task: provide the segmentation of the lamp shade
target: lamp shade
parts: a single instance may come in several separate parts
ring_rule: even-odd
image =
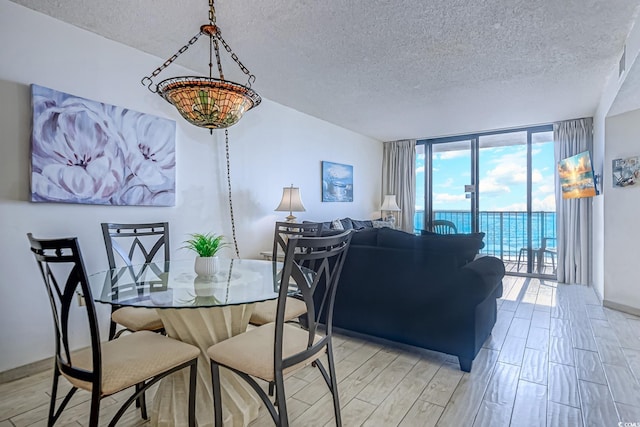
[[[381,211],[401,211],[401,210],[397,204],[395,195],[385,195],[384,198],[383,202],[380,208]]]
[[[292,222],[296,217],[292,215],[292,212],[304,212],[305,210],[304,206],[301,199],[300,192],[300,188],[291,186],[283,188],[283,194],[282,199],[275,211],[289,212],[290,214],[287,218],[288,221]]]

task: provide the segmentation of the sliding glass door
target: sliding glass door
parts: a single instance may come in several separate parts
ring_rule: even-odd
[[[483,253],[501,258],[510,272],[514,274],[555,276],[555,211],[554,180],[555,168],[551,126],[539,127],[419,141],[417,148],[417,196],[415,226],[417,232],[422,229],[441,232],[433,226],[446,221],[452,223],[457,233],[484,232],[485,236]]]

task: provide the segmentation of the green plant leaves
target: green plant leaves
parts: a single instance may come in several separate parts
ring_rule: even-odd
[[[228,243],[224,242],[224,236],[211,233],[204,234],[194,233],[195,234],[190,234],[191,238],[183,242],[185,244],[182,248],[193,250],[201,257],[212,257],[216,255],[219,250],[228,245]]]

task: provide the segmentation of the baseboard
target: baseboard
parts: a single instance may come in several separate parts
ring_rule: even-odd
[[[53,356],[45,359],[25,365],[14,368],[0,373],[0,384],[3,384],[43,372],[52,369],[53,365]]]
[[[637,316],[640,316],[640,309],[622,304],[621,304],[606,300],[603,300],[603,306],[609,308]]]

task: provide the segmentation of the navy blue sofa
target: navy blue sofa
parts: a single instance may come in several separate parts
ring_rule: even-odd
[[[505,273],[504,264],[500,259],[488,256],[475,258],[483,244],[484,233],[449,235],[430,234],[418,236],[388,228],[373,229],[366,228],[354,233],[341,275],[335,300],[333,326],[340,328],[457,356],[462,370],[467,372],[471,370],[473,360],[489,335],[496,321],[497,311],[496,299],[502,295],[502,279]]]

